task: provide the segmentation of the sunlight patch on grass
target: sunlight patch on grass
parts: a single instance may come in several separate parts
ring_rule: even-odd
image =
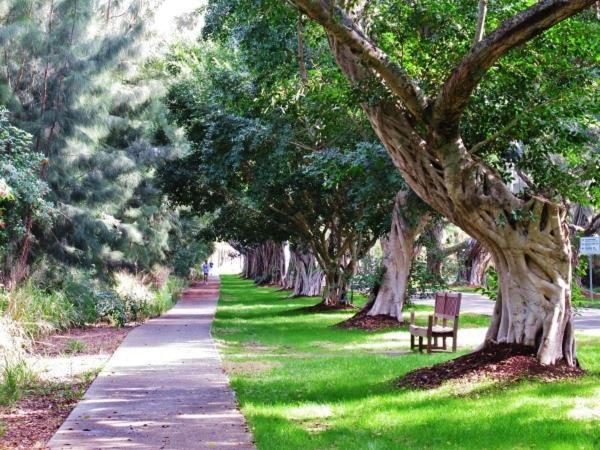
[[[600,421],[600,389],[597,389],[593,397],[591,398],[575,398],[575,407],[569,411],[568,416],[573,419],[580,420],[593,420]]]
[[[224,368],[227,373],[238,375],[250,375],[270,370],[283,364],[277,362],[271,361],[238,361],[236,362],[228,361],[224,363]]]
[[[284,414],[288,419],[295,420],[300,420],[319,419],[328,418],[334,415],[331,406],[322,404],[303,404],[302,406],[292,407],[287,409]]]

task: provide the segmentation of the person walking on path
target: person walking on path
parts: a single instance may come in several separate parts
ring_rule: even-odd
[[[208,278],[210,270],[210,267],[207,261],[205,261],[202,266],[204,284],[207,284],[208,282]]]

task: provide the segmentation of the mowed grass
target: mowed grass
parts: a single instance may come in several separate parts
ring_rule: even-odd
[[[589,374],[581,379],[554,383],[527,381],[509,385],[483,383],[467,385],[458,383],[427,391],[397,388],[395,382],[400,376],[413,369],[443,361],[457,356],[449,353],[427,354],[411,353],[408,348],[408,333],[404,330],[372,332],[340,329],[331,326],[351,316],[353,312],[307,313],[297,309],[317,303],[318,299],[287,299],[288,293],[271,288],[254,287],[252,282],[225,275],[222,279],[221,298],[212,331],[225,357],[225,364],[242,409],[253,431],[259,449],[319,449],[516,448],[562,449],[567,448],[600,448],[600,337],[579,337],[579,357]],[[463,318],[461,328],[467,336],[470,327],[484,327],[489,319],[472,315]],[[421,306],[417,311],[423,321],[429,310]]]

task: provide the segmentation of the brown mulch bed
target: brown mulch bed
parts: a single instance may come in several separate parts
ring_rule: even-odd
[[[350,310],[356,310],[357,308],[356,306],[349,304],[327,305],[323,303],[320,303],[315,305],[301,308],[300,307],[299,311],[306,312],[327,312],[331,311]]]
[[[425,389],[437,388],[447,381],[476,381],[482,379],[491,379],[495,381],[505,381],[509,382],[533,378],[545,381],[553,381],[578,377],[585,373],[582,369],[568,366],[562,363],[552,366],[543,366],[536,358],[535,348],[521,345],[497,344],[443,363],[409,372],[398,381],[398,386]]]
[[[44,449],[46,443],[61,425],[79,400],[78,391],[85,391],[91,382],[87,383],[75,383],[63,386],[39,386],[34,392],[28,392],[16,403],[9,407],[0,407],[0,421],[6,429],[5,434],[0,437],[0,449],[5,450],[12,449]]]
[[[116,328],[107,324],[97,324],[99,325],[82,328],[75,328],[65,332],[60,332],[49,336],[35,342],[33,346],[33,353],[48,356],[53,356],[68,353],[68,348],[69,342],[75,340],[83,343],[84,347],[80,354],[98,354],[107,353],[112,354],[132,328],[128,326],[123,328]]]
[[[64,421],[93,380],[93,377],[77,377],[68,379],[63,382],[51,382],[41,381],[22,392],[21,399],[9,406],[0,406],[0,428],[4,428],[4,433],[0,432],[0,450],[43,449],[48,441]],[[105,325],[74,329],[49,336],[35,343],[30,353],[47,357],[63,357],[68,351],[68,342],[72,340],[82,341],[85,345],[80,354],[92,355],[113,354],[132,327],[118,328]]]
[[[384,315],[369,316],[366,311],[362,310],[352,317],[336,325],[336,327],[347,329],[357,329],[369,331],[375,331],[390,328],[401,328],[405,323],[397,321],[397,319],[390,316]]]

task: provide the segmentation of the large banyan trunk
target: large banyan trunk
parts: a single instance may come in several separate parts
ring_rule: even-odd
[[[271,241],[264,242],[257,247],[259,267],[255,281],[260,284],[281,284],[282,281],[285,274],[285,259],[284,248],[282,244]]]
[[[487,341],[516,343],[534,346],[538,349],[538,357],[543,364],[554,364],[563,358],[570,365],[576,365],[576,356],[571,298],[571,250],[568,227],[565,221],[565,211],[555,205],[534,200],[531,211],[539,214],[537,220],[532,220],[527,228],[509,226],[505,238],[508,246],[495,246],[491,248],[500,283],[500,294],[496,302],[492,323],[486,337]]]
[[[260,284],[281,284],[285,273],[285,258],[283,244],[271,241],[266,241],[247,250],[244,254],[243,277],[254,280]]]
[[[471,161],[464,173],[457,174],[453,172],[459,164],[457,155],[467,158],[464,147],[450,151],[446,155],[455,155],[445,162],[425,152],[415,165],[407,165],[403,148],[407,139],[397,133],[405,123],[398,124],[396,117],[378,111],[369,111],[369,117],[396,164],[400,166],[409,184],[422,198],[489,249],[499,276],[501,295],[487,338],[487,342],[502,342],[536,346],[540,362],[549,365],[563,359],[570,365],[576,364],[576,360],[571,301],[571,248],[565,208],[536,196],[524,200],[513,196],[503,183],[484,166]],[[437,185],[445,185],[443,190],[431,189]]]
[[[471,239],[465,252],[462,259],[462,266],[459,273],[458,282],[461,283],[465,283],[471,286],[485,286],[486,282],[485,274],[491,263],[491,255],[483,246],[480,242],[474,239]]]
[[[283,284],[284,289],[293,290],[291,297],[319,296],[321,293],[324,275],[317,262],[316,258],[311,254],[294,248],[290,248],[290,255],[289,266]]]
[[[243,278],[250,279],[254,279],[256,268],[256,255],[254,249],[247,249],[242,253],[243,257],[243,261],[242,274]]]
[[[382,282],[371,308],[367,314],[372,316],[383,315],[391,316],[401,321],[403,307],[407,294],[408,282],[412,264],[417,253],[415,242],[428,220],[428,215],[424,215],[419,221],[408,221],[403,218],[401,210],[406,202],[407,192],[399,192],[396,197],[392,218],[392,223],[389,235],[380,239],[383,252],[383,266],[385,271]]]
[[[292,290],[294,287],[294,283],[296,278],[297,272],[297,251],[290,246],[289,249],[289,257],[288,266],[284,278],[282,282],[282,288],[285,290]]]
[[[295,256],[295,262],[296,266],[293,290],[293,297],[310,296],[317,296],[321,294],[322,285],[324,276],[323,272],[318,265],[316,259],[312,254],[308,253],[297,252]]]

